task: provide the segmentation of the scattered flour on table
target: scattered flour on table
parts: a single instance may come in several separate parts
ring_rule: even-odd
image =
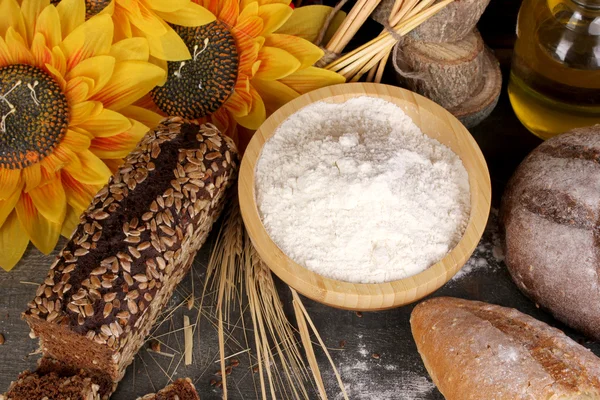
[[[494,270],[500,267],[503,260],[504,256],[501,244],[501,239],[498,227],[498,209],[492,209],[490,213],[490,217],[482,238],[470,258],[456,275],[452,279],[450,283],[459,281],[474,272],[485,270]]]
[[[426,377],[414,372],[405,370],[396,372],[393,377],[386,381],[385,388],[371,377],[364,372],[373,368],[363,361],[351,365],[342,364],[340,370],[341,376],[344,381],[347,394],[350,399],[389,400],[419,400],[426,399],[431,392],[435,389],[435,385]],[[335,400],[342,400],[344,395],[340,393],[335,396]]]
[[[459,157],[447,147],[423,134],[401,108],[387,101],[366,96],[352,99],[340,104],[320,102],[307,106],[284,121],[263,148],[256,167],[256,199],[264,226],[275,243],[290,257],[303,266],[326,277],[349,282],[376,283],[399,279],[419,273],[441,259],[461,238],[468,220],[470,204],[468,175]]]

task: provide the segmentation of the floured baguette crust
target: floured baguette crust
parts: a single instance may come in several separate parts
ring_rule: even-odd
[[[565,399],[600,399],[600,359],[590,351],[569,338],[562,332],[516,310],[480,302],[451,298],[435,298],[417,305],[411,316],[411,327],[418,350],[431,377],[442,394],[449,400],[470,399],[487,400],[510,399],[552,400]]]
[[[236,176],[237,160],[235,146],[212,125],[200,125],[172,117],[147,134],[106,186],[95,197],[80,219],[80,223],[39,288],[24,317],[40,340],[43,354],[73,367],[100,371],[108,375],[115,383],[120,380],[176,286],[189,270],[197,251],[206,239],[224,204],[225,191]]]

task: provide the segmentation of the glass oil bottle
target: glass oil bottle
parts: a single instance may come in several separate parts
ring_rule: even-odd
[[[593,125],[600,122],[600,0],[524,0],[520,9],[517,26],[517,40],[515,46],[508,91],[512,106],[518,118],[531,132],[543,139],[547,139],[576,127]]]

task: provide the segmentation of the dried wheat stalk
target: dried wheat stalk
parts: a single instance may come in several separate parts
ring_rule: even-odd
[[[223,325],[229,318],[230,313],[236,306],[243,312],[241,305],[243,296],[247,297],[253,328],[260,387],[260,395],[263,400],[286,398],[298,400],[309,399],[309,387],[316,386],[323,399],[327,398],[324,392],[323,383],[317,378],[320,374],[315,360],[309,356],[313,351],[310,339],[306,340],[306,335],[300,335],[308,355],[312,373],[312,379],[296,336],[296,330],[286,316],[271,273],[254,248],[243,226],[236,193],[231,200],[209,262],[205,287],[205,293],[209,286],[217,292],[217,306],[221,365],[221,369],[225,370],[224,334]],[[222,377],[224,398],[227,398],[227,379],[225,373]],[[309,324],[316,333],[312,320]],[[294,307],[298,307],[298,301],[294,300]],[[321,340],[321,346],[327,351]],[[306,349],[306,345],[310,345],[310,350]],[[303,314],[308,315],[305,308]]]
[[[369,81],[375,80],[380,82],[384,68],[390,53],[398,41],[386,28],[379,36],[326,66],[327,69],[337,72],[344,76],[347,81],[358,81],[366,74]],[[404,36],[434,15],[455,0],[444,0],[434,5],[435,0],[397,0],[392,9],[392,13],[389,24],[397,35]]]

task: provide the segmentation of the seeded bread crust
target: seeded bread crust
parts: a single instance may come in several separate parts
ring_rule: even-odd
[[[548,140],[533,151],[521,164],[511,179],[503,196],[500,219],[505,238],[506,263],[513,280],[524,293],[563,322],[593,338],[600,340],[600,281],[598,277],[600,262],[600,158],[600,124],[593,127],[576,129]]]
[[[5,395],[0,395],[0,400],[100,400],[99,386],[93,383],[91,379],[79,374],[72,376],[62,377],[55,373],[40,375],[37,373],[27,371],[22,373],[16,381],[12,383],[8,391]]]
[[[44,354],[74,367],[102,371],[116,383],[120,380],[176,286],[188,271],[197,251],[204,242],[224,204],[224,192],[236,177],[237,161],[235,146],[213,126],[190,123],[178,118],[170,118],[146,135],[105,187],[95,197],[91,205],[81,217],[79,225],[53,265],[23,316],[38,337]]]
[[[156,394],[149,394],[137,399],[140,400],[201,400],[190,378],[182,378],[167,386]]]
[[[557,400],[564,399],[595,400],[600,399],[600,359],[590,351],[569,338],[562,332],[516,310],[480,302],[451,298],[435,298],[417,305],[411,316],[411,329],[419,352],[429,373],[437,387],[447,400],[461,400],[466,399],[509,400]]]

